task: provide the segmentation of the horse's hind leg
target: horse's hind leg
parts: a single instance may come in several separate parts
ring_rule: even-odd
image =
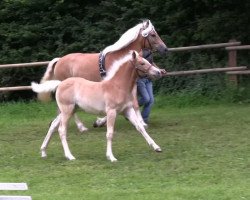
[[[136,128],[142,135],[145,139],[149,145],[149,146],[153,147],[153,148],[156,152],[160,152],[162,151],[161,149],[148,134],[145,129],[143,125],[138,118],[133,108],[128,108],[124,114],[125,114],[125,115],[129,120]]]
[[[71,154],[67,141],[67,130],[68,122],[73,113],[74,105],[69,105],[63,109],[59,109],[61,110],[61,117],[60,124],[58,130],[60,137],[61,141],[64,151],[65,157],[70,160],[74,160],[76,158]]]
[[[47,156],[46,151],[46,149],[50,141],[51,137],[55,130],[59,125],[60,121],[60,114],[51,122],[50,127],[44,140],[41,147],[41,155],[42,157],[46,157]]]
[[[74,114],[74,116],[75,122],[77,126],[79,131],[82,132],[89,130],[87,129],[89,128],[85,127],[83,123],[82,123],[77,115],[78,114]]]

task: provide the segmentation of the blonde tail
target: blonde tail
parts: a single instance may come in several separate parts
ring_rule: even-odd
[[[55,91],[58,86],[61,82],[62,81],[56,80],[49,80],[51,81],[47,81],[43,83],[37,84],[39,83],[32,82],[31,85],[33,91],[37,93],[50,92]]]
[[[54,58],[53,60],[49,62],[48,66],[45,73],[40,82],[40,83],[44,83],[45,81],[52,80],[54,76],[54,66],[58,61],[61,58]],[[48,91],[44,92],[38,93],[38,99],[43,102],[47,102],[51,101],[51,91]]]

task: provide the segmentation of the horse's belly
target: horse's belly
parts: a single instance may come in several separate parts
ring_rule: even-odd
[[[88,113],[97,114],[104,114],[105,112],[105,104],[104,102],[99,100],[95,101],[93,100],[88,99],[84,100],[78,103],[78,106],[83,110]]]

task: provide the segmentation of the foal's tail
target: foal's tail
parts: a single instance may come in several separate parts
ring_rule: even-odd
[[[37,93],[51,92],[55,91],[58,86],[61,82],[62,81],[56,80],[49,80],[51,81],[47,81],[43,83],[37,84],[39,83],[32,82],[31,85],[32,90]]]
[[[57,63],[60,58],[54,58],[53,60],[49,62],[48,66],[45,73],[40,82],[40,83],[44,83],[45,81],[52,80],[54,77],[54,67],[56,63]],[[51,92],[49,91],[45,92],[38,93],[38,99],[43,102],[47,102],[51,100]]]

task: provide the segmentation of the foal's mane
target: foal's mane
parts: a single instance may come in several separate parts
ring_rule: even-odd
[[[115,75],[123,65],[125,63],[132,59],[132,53],[133,51],[128,51],[130,52],[123,57],[115,61],[114,61],[109,70],[107,73],[107,76],[103,79],[105,80],[109,80],[113,77],[115,76]],[[138,52],[134,51],[136,53],[136,58],[139,55]]]
[[[140,30],[144,27],[145,27],[146,22],[149,22],[149,24],[147,28],[143,30],[144,34],[146,34],[153,30],[154,28],[154,27],[150,21],[151,20],[143,20],[143,21],[132,28],[131,28],[124,33],[117,42],[114,43],[114,44],[107,47],[103,50],[103,54],[105,55],[108,53],[120,50],[120,49],[124,48],[130,44],[134,41],[135,41],[139,34]]]

